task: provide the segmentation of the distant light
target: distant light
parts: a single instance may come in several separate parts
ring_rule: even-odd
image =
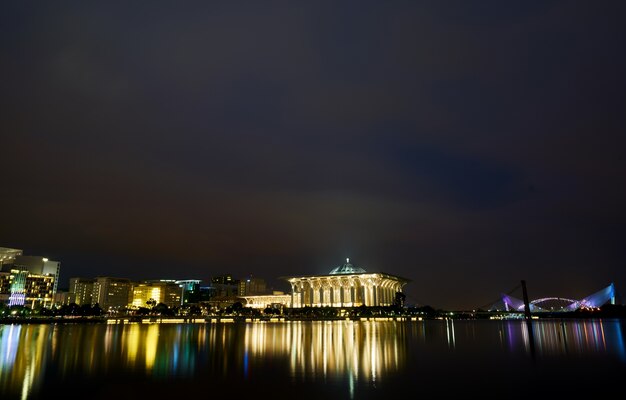
[[[48,258],[43,258],[43,262],[48,262]]]
[[[349,258],[346,258],[346,263],[349,263]]]

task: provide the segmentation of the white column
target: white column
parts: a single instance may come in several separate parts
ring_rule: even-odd
[[[312,306],[319,306],[321,302],[320,299],[320,283],[318,279],[314,279],[316,280],[311,281],[311,286],[313,291],[312,302]]]

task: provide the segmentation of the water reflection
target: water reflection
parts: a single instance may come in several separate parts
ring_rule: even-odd
[[[130,371],[143,372],[144,374],[159,377],[164,377],[177,375],[184,376],[193,374],[196,366],[196,360],[198,352],[205,348],[203,338],[206,332],[205,325],[193,327],[188,325],[162,326],[157,324],[143,325],[136,324],[123,327],[107,325],[106,341],[104,345],[107,348],[118,348],[120,358],[116,358],[116,353],[110,352],[105,353],[106,357],[114,363],[116,367],[121,367]]]
[[[622,361],[626,361],[625,347],[621,322],[617,320],[535,320],[531,322],[532,332],[530,336],[525,322],[512,321],[505,322],[503,338],[512,352],[518,350],[521,341],[527,353],[531,353],[534,344],[534,350],[538,356],[552,357],[573,356],[589,356],[595,354],[613,354],[618,356]]]
[[[445,319],[446,327],[446,335],[449,348],[454,348],[455,346],[455,341],[454,320],[452,319]]]
[[[296,322],[277,324],[258,323],[244,324],[184,325],[133,324],[124,326],[116,325],[8,325],[0,327],[0,342],[2,349],[0,363],[0,375],[3,393],[19,393],[24,400],[42,378],[47,367],[59,373],[55,379],[74,378],[78,375],[95,376],[127,372],[157,377],[192,376],[200,369],[210,369],[212,374],[248,376],[251,369],[260,369],[268,359],[285,360],[290,376],[297,380],[333,379],[357,382],[363,380],[376,381],[389,372],[403,367],[406,353],[405,326],[401,323],[357,322],[342,321],[338,322]]]
[[[353,398],[355,388],[383,386],[395,377],[408,376],[418,370],[428,374],[441,359],[447,373],[453,373],[455,365],[472,365],[489,355],[497,357],[508,354],[529,358],[530,339],[524,321],[445,321],[402,322],[357,321],[260,323],[172,324],[80,325],[0,325],[0,398],[30,399],[52,387],[77,382],[99,389],[115,381],[133,382],[148,379],[153,382],[183,379],[187,382],[219,382],[227,378],[236,384],[267,379],[287,381],[292,384],[333,382],[345,386]],[[598,356],[616,358],[626,365],[626,354],[622,326],[619,320],[536,320],[532,326],[536,354],[541,357],[565,358],[573,356]],[[496,376],[502,372],[496,364],[483,372]]]
[[[289,330],[291,337],[288,342],[290,347],[290,367],[292,376],[306,379],[321,376],[325,379],[330,378],[339,378],[344,379],[348,377],[355,382],[361,379],[375,382],[385,375],[404,366],[406,355],[406,325],[402,323],[391,322],[385,323],[366,321],[357,323],[347,322],[336,322],[293,323]]]
[[[20,399],[27,399],[37,387],[44,371],[41,367],[45,362],[47,356],[51,330],[49,326],[41,326],[36,329],[32,329],[28,326],[24,327],[20,325],[0,326],[0,382],[2,382],[2,394],[5,385],[12,387],[14,393],[19,394]]]

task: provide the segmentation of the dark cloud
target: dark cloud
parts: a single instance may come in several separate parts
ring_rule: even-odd
[[[325,273],[347,257],[370,271],[380,270],[413,280],[405,289],[411,302],[449,308],[473,308],[487,303],[526,279],[532,295],[584,296],[615,281],[618,291],[626,285],[623,248],[626,159],[624,155],[626,42],[622,2],[548,1],[540,4],[487,2],[425,3],[336,2],[305,4],[289,2],[201,3],[141,2],[3,4],[0,16],[0,169],[3,179],[0,244],[61,260],[63,278],[109,274],[137,278],[206,278],[226,273],[264,277],[282,289],[278,276]]]

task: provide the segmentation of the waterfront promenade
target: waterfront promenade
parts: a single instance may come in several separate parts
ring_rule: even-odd
[[[111,324],[190,323],[196,324],[211,323],[270,322],[313,321],[411,321],[451,319],[456,320],[509,320],[524,319],[524,313],[495,311],[448,311],[431,309],[411,312],[410,309],[403,309],[398,313],[391,313],[387,314],[368,310],[341,316],[318,312],[306,313],[286,312],[282,314],[266,315],[211,315],[171,316],[149,315],[138,316],[134,315],[98,316],[0,316],[0,324],[43,324],[102,323]],[[580,310],[572,312],[539,312],[531,314],[533,319],[568,319],[611,318],[626,319],[626,305],[606,305],[601,308],[592,310]]]

